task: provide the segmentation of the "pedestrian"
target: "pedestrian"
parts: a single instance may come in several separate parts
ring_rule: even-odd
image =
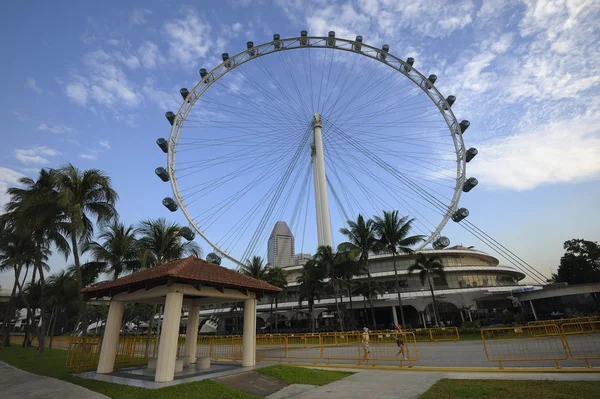
[[[402,355],[403,360],[408,360],[405,354],[405,344],[404,337],[405,335],[400,324],[397,324],[396,342],[399,349],[396,356],[399,357]]]
[[[366,327],[363,328],[362,340],[362,344],[364,355],[363,359],[364,357],[365,362],[367,361],[370,353],[369,343],[370,339],[369,334],[369,329]]]

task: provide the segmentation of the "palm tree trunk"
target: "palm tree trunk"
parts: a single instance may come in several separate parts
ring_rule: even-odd
[[[86,305],[83,299],[83,293],[81,292],[83,288],[83,283],[82,276],[81,267],[78,250],[77,239],[76,234],[72,232],[71,236],[72,246],[76,275],[77,288],[78,302],[79,314],[81,322],[82,330],[82,336],[85,336],[87,334],[87,330],[88,322],[86,312]]]
[[[338,300],[338,295],[337,288],[334,281],[332,280],[330,281],[332,282],[334,289],[334,298],[338,320],[341,329],[343,332],[343,322],[342,322],[340,310]]]
[[[37,264],[39,271],[40,276],[39,276],[41,296],[40,297],[40,326],[36,322],[35,326],[34,331],[36,331],[38,336],[38,356],[42,356],[44,352],[45,346],[45,324],[46,326],[45,319],[46,315],[45,308],[46,310],[45,291],[45,279],[44,275],[42,262],[41,257],[41,252],[42,248],[39,248],[37,259]]]
[[[354,316],[353,309],[352,296],[351,283],[349,279],[348,284],[348,294],[350,309],[350,318],[351,328],[354,328],[355,326]]]
[[[26,317],[25,333],[23,342],[22,347],[30,347],[30,330],[32,315],[31,316],[32,311],[31,307],[28,302],[25,298],[26,296],[23,290],[24,286],[22,285],[20,288],[21,295],[26,305],[27,310]],[[35,281],[37,276],[37,268],[34,268],[31,282],[31,286],[35,285]],[[33,319],[35,316],[35,309],[33,309]]]
[[[47,348],[52,349],[53,338],[54,332],[55,331],[56,321],[58,317],[58,308],[55,306],[53,310],[53,317],[51,320],[51,322],[49,330],[49,344]]]
[[[433,289],[432,281],[431,280],[431,276],[427,272],[428,281],[431,295],[433,303],[433,310],[436,326],[439,326],[439,319],[437,310],[437,306]]]
[[[365,324],[366,325],[368,325],[368,321],[367,310],[367,303],[366,298],[363,294],[363,313]],[[377,328],[373,328],[374,330]]]
[[[314,304],[311,304],[309,301],[309,312],[311,323],[311,332],[314,333],[315,331],[315,321],[313,316],[313,312]]]
[[[11,293],[9,301],[7,304],[6,312],[4,316],[3,324],[4,328],[3,335],[3,340],[4,346],[10,346],[10,327],[12,319],[14,315],[14,302],[16,299],[18,281],[22,268],[22,264],[15,268],[15,279]]]
[[[396,253],[394,252],[392,253],[393,259],[393,264],[395,277],[395,281],[398,299],[400,310],[402,326],[404,328],[406,328],[403,309],[402,305],[402,301],[400,289],[399,279],[397,270],[396,259]]]
[[[271,296],[270,301],[270,315],[269,319],[273,319],[273,303],[274,299],[273,296]],[[273,328],[274,327],[270,326],[270,330],[272,333]]]
[[[275,331],[277,334],[278,330],[278,296],[275,296]]]
[[[372,329],[376,330],[376,323],[375,310],[372,296],[373,288],[372,283],[372,279],[368,266],[368,260],[369,259],[365,260],[365,267],[367,271],[369,290],[369,299],[368,297],[371,312],[371,316],[373,325],[372,324]]]

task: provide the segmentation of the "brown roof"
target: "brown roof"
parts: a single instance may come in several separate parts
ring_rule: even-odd
[[[243,289],[248,291],[261,293],[278,292],[282,290],[265,282],[224,267],[192,256],[139,271],[112,281],[107,281],[81,290],[89,298],[91,293],[107,295],[111,296],[117,293],[122,292],[130,288],[156,286],[164,284],[180,283],[197,284],[221,288]]]

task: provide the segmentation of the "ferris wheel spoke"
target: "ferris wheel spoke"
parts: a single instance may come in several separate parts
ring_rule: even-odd
[[[311,111],[309,107],[305,101],[300,90],[300,88],[293,72],[291,62],[290,62],[286,52],[278,53],[281,64],[285,73],[292,84],[297,97],[306,115],[311,115]]]
[[[389,187],[390,183],[384,181],[375,174],[368,173],[360,168],[356,168],[356,165],[344,165],[343,169],[361,189],[365,194],[365,197],[369,200],[372,198],[378,198],[382,207],[379,209],[392,209],[396,208],[396,205],[392,205],[373,190],[366,188],[369,185],[364,184],[361,179],[356,176],[353,171],[354,170],[358,173],[364,174],[367,179],[375,181],[383,191],[385,191],[402,206],[408,215],[418,216],[417,223],[421,224],[425,230],[421,230],[424,234],[429,228],[424,222],[428,222],[435,230],[435,225],[426,217],[407,201],[406,194],[407,194],[403,187],[393,186],[401,190],[392,191]],[[432,209],[438,213],[438,210],[429,206],[420,203],[420,205]],[[345,158],[341,157],[336,157],[342,164],[345,162]],[[419,198],[415,200],[418,202]],[[415,199],[412,195],[411,198]]]
[[[392,175],[397,177],[401,181],[410,189],[415,193],[420,196],[435,207],[439,207],[438,203],[442,203],[417,184],[409,177],[393,168],[388,164],[372,154],[359,144],[356,144],[353,139],[342,131],[335,127],[334,130],[338,132],[354,145],[356,149],[362,152],[370,158],[374,160]],[[441,210],[445,212],[447,210],[443,209]]]
[[[355,184],[364,194],[365,199],[373,205],[373,209],[393,209],[397,207],[396,205],[392,205],[375,191],[369,188],[369,185],[363,184],[353,171],[354,169],[359,173],[363,173],[368,179],[379,183],[380,180],[373,174],[366,173],[362,168],[358,168],[354,165],[351,166],[345,163],[345,158],[343,157],[336,156],[331,158],[331,165],[335,164],[335,158],[342,164],[342,168]],[[408,203],[402,196],[399,196],[388,188],[386,184],[381,184],[382,189],[392,195],[392,198],[396,199],[402,207],[406,210],[407,214],[415,215],[416,214],[420,216],[425,220],[427,219],[412,207]],[[339,181],[342,181],[338,174],[337,176]],[[376,205],[374,200],[379,200]],[[423,223],[419,218],[418,223]],[[364,210],[363,213],[367,213]]]

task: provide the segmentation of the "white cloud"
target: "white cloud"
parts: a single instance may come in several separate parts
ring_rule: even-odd
[[[15,117],[15,118],[19,120],[20,121],[24,121],[28,120],[28,116],[24,113],[12,110],[8,112],[12,113]]]
[[[131,107],[136,106],[140,103],[140,99],[137,95],[133,86],[122,69],[117,63],[119,56],[112,56],[102,50],[98,50],[86,54],[83,59],[87,74],[85,77],[78,75],[73,76],[66,86],[67,95],[76,103],[80,105],[85,105],[90,101],[109,107],[126,106]]]
[[[169,42],[169,52],[178,62],[187,63],[205,57],[210,47],[211,39],[210,34],[211,28],[209,22],[204,20],[193,10],[187,10],[184,16],[173,19],[169,21],[163,26]]]
[[[146,23],[147,21],[147,17],[151,15],[153,11],[146,9],[134,9],[131,14],[130,21],[132,24],[141,25]]]
[[[87,81],[80,77],[75,77],[76,80],[66,84],[65,88],[67,96],[73,101],[78,104],[84,106],[88,103],[88,94]]]
[[[80,158],[88,160],[95,160],[97,159],[96,155],[88,153],[81,153],[79,156]]]
[[[0,214],[4,212],[4,205],[11,199],[7,193],[7,189],[15,186],[19,186],[19,179],[25,177],[24,175],[14,170],[4,167],[0,167]]]
[[[138,57],[142,65],[146,68],[155,68],[160,65],[165,63],[165,57],[161,53],[157,45],[149,41],[145,40],[140,46],[138,52]]]
[[[571,120],[564,120],[540,126],[534,129],[506,137],[492,140],[478,145],[479,155],[469,165],[469,174],[478,178],[482,187],[511,189],[516,190],[529,190],[544,184],[569,183],[593,179],[600,177],[600,115],[585,115]]]
[[[17,149],[14,151],[14,155],[21,163],[29,165],[41,165],[46,164],[49,162],[48,158],[57,156],[61,154],[61,153],[45,146],[36,146],[31,148],[25,149]]]
[[[106,141],[100,141],[99,144],[106,149],[109,150],[112,148],[110,142]]]
[[[45,91],[41,88],[39,86],[35,80],[35,79],[32,78],[30,76],[26,81],[26,87],[27,87],[34,91],[37,95],[41,95],[44,94]]]
[[[38,126],[38,130],[47,131],[48,131],[55,134],[61,134],[68,133],[73,131],[73,129],[65,125],[55,124],[51,122],[47,122],[49,123],[43,123]]]
[[[510,48],[513,41],[513,36],[515,36],[511,33],[507,33],[503,35],[491,45],[491,50],[495,52],[496,53],[504,53]]]

